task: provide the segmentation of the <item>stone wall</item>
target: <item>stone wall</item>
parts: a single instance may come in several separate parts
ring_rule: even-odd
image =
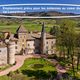
[[[34,53],[35,48],[34,41],[35,40],[30,40],[32,41],[27,41],[26,48],[27,48],[27,52],[25,53],[30,54]]]
[[[7,63],[7,47],[0,47],[0,65],[8,64]]]
[[[56,39],[46,39],[46,50],[48,51],[45,51],[49,54],[54,54],[55,53],[54,46],[55,48]]]

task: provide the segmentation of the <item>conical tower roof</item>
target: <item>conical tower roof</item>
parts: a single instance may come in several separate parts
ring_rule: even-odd
[[[17,28],[17,33],[26,33],[27,31],[23,25],[20,25],[18,29]]]
[[[45,32],[45,25],[43,21],[42,26],[41,36],[43,39]]]
[[[42,24],[42,31],[40,32],[45,32],[45,30],[44,21]]]

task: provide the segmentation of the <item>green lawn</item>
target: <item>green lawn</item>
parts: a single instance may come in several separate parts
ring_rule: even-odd
[[[11,80],[11,78],[5,75],[6,76],[0,76],[0,80]]]
[[[27,75],[29,77],[34,77],[38,79],[46,79],[50,77],[52,74],[53,78],[56,74],[56,70],[53,64],[46,60],[42,58],[33,58],[29,59],[26,59],[23,65],[19,70],[22,74]]]
[[[54,78],[56,74],[57,73],[54,65],[48,61],[42,58],[29,58],[31,59],[26,59],[24,62],[23,66],[21,68],[14,72],[11,72],[11,74],[9,74],[13,76],[7,76],[8,75],[0,77],[0,80],[20,80],[18,79],[23,80],[29,80],[34,77],[35,78],[37,78],[33,80],[42,79],[49,79],[47,78],[51,77],[51,74]],[[21,79],[21,78],[25,78],[26,79]],[[20,74],[19,75],[19,73],[20,73]],[[14,75],[12,75],[12,74],[13,74]]]
[[[39,59],[36,59],[36,58],[26,59],[23,65],[20,69],[22,72],[23,70],[44,70],[45,71],[48,72],[48,71],[55,71],[55,68],[52,63],[52,64],[48,61],[44,59],[40,58]],[[40,67],[38,68],[38,65],[41,66],[41,68]],[[40,64],[42,64],[40,65]],[[35,65],[36,65],[36,66]],[[41,65],[42,65],[42,66]],[[35,66],[35,67],[34,66]]]
[[[0,66],[0,71],[4,70],[14,65],[6,65],[4,66]]]

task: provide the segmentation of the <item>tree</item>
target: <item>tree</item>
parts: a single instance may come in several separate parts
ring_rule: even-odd
[[[75,44],[76,42],[77,54],[77,70],[78,72],[78,68],[80,61],[80,34],[79,32],[76,36],[76,40]]]
[[[4,37],[3,33],[0,33],[0,39],[4,39]]]
[[[60,27],[59,32],[57,36],[57,45],[61,47],[59,48],[64,52],[62,53],[67,53],[67,59],[70,60],[71,60],[72,64],[73,75],[75,76],[74,65],[74,56],[75,42],[75,33],[76,35],[75,30],[75,22],[70,20],[63,20]]]
[[[56,35],[58,32],[58,27],[60,27],[56,25],[54,26],[50,29],[50,34],[56,36]]]
[[[64,31],[65,33],[64,27],[60,27],[58,30],[58,32],[56,36],[56,44],[58,48],[60,51],[60,58],[63,52],[64,54],[65,50],[65,39],[64,41],[65,36],[64,33],[65,35]]]
[[[78,22],[76,27],[80,27],[80,22]]]

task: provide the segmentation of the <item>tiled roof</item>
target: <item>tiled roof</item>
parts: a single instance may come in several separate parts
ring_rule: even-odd
[[[21,24],[17,30],[18,33],[26,33],[27,32],[24,26],[22,25]]]
[[[40,39],[41,37],[41,33],[37,34],[39,33],[34,33],[30,34],[29,32],[27,39],[28,40],[34,40],[35,38]],[[52,39],[56,37],[54,36],[53,36],[48,33],[46,33],[46,39]]]
[[[41,34],[40,33],[38,34],[39,33],[31,35],[35,38],[41,38]],[[51,38],[55,38],[55,36],[53,36],[48,33],[46,33],[46,39]]]

